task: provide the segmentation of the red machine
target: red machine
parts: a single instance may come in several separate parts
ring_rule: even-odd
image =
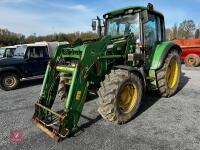
[[[177,39],[172,41],[181,46],[182,50],[181,60],[184,61],[187,66],[193,67],[197,67],[200,63],[200,39]]]

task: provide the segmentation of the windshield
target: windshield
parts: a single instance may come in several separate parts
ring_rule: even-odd
[[[124,35],[128,35],[130,33],[134,33],[134,36],[137,38],[139,38],[140,34],[139,17],[139,13],[135,13],[137,14],[133,14],[121,16],[113,18],[107,20],[107,35],[116,36]]]
[[[17,47],[14,53],[14,57],[23,58],[24,58],[25,53],[27,48],[27,46],[19,46],[21,47]]]
[[[5,48],[0,48],[0,57],[3,57],[5,52]]]

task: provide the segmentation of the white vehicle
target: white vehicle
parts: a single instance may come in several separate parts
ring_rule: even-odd
[[[70,43],[65,41],[63,42],[53,41],[55,42],[37,42],[34,44],[42,44],[47,45],[48,49],[48,53],[50,58],[53,57],[54,57],[56,50],[59,45],[69,44]]]
[[[14,53],[15,49],[16,51],[17,46],[9,46],[5,47],[1,47],[0,50],[0,58],[8,58],[13,57]]]

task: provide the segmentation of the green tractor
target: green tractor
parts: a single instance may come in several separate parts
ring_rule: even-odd
[[[49,61],[39,98],[35,105],[35,112],[32,119],[33,123],[51,137],[56,137],[60,140],[65,138],[73,128],[77,126],[87,95],[91,91],[98,93],[98,98],[97,103],[99,107],[98,111],[105,120],[118,124],[124,124],[132,119],[140,106],[142,98],[146,90],[158,90],[161,96],[165,97],[169,97],[175,94],[179,84],[181,72],[180,55],[182,51],[179,46],[169,41],[165,41],[165,33],[164,16],[153,8],[153,4],[148,4],[148,7],[132,6],[112,11],[105,14],[102,19],[98,18],[92,21],[92,26],[94,30],[98,29],[98,38],[85,40],[78,40],[72,44],[63,45],[59,46],[53,59]],[[63,102],[63,106],[62,111],[53,111],[52,106],[58,94]]]

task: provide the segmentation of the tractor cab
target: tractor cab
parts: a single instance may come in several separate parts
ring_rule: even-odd
[[[102,35],[106,36],[109,35],[112,37],[116,37],[121,36],[126,37],[130,34],[133,33],[136,40],[136,43],[140,45],[140,46],[152,48],[157,43],[164,41],[165,39],[164,30],[165,32],[164,20],[164,16],[159,12],[154,10],[153,5],[149,3],[147,7],[135,6],[131,6],[116,10],[107,13],[103,15],[104,19],[104,21],[98,17],[92,21],[92,26],[93,30],[96,30],[96,26],[98,26],[98,34],[101,38]],[[103,33],[103,29],[104,27],[104,31]],[[102,24],[103,21],[103,26]]]

